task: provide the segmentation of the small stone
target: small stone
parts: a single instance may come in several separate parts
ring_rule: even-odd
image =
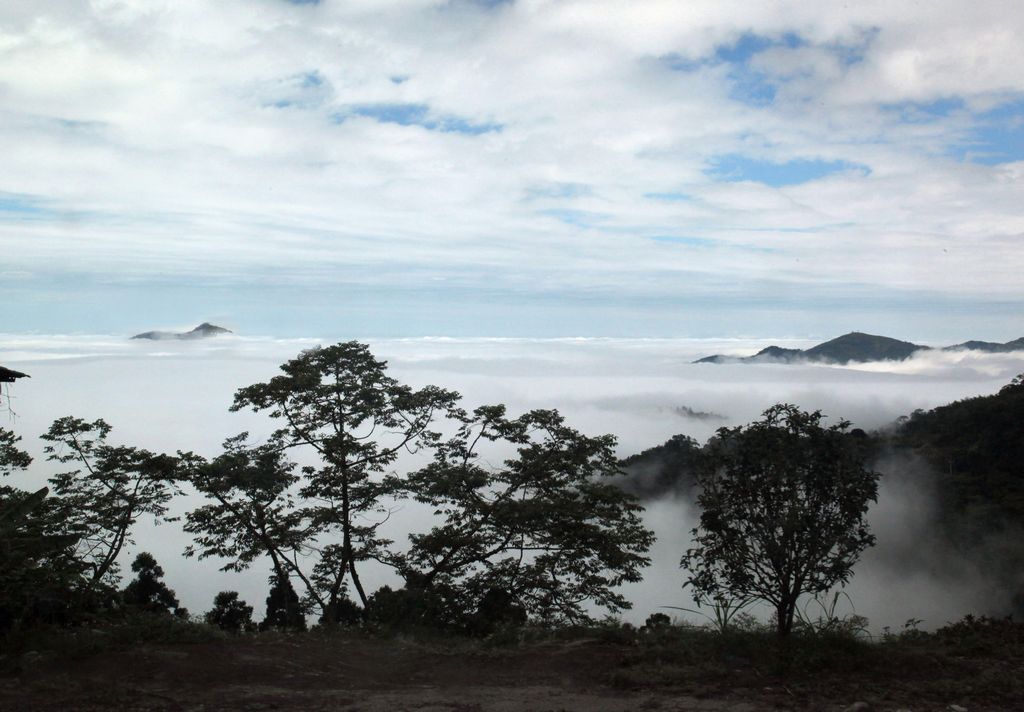
[[[951,712],[968,712],[968,708],[955,704],[950,704],[947,709]]]
[[[852,704],[845,709],[844,712],[870,712],[871,706],[867,702],[861,701],[857,701]]]

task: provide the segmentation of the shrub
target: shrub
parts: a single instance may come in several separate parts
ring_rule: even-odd
[[[216,626],[223,630],[231,632],[249,632],[256,629],[252,619],[253,607],[240,600],[238,592],[234,591],[222,591],[214,598],[214,607],[204,615],[206,623]]]

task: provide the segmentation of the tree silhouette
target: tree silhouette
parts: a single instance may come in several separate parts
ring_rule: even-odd
[[[169,483],[176,465],[173,458],[133,447],[107,445],[107,438],[112,428],[102,419],[89,422],[73,417],[64,417],[55,421],[42,439],[49,443],[44,449],[50,461],[73,465],[74,469],[59,473],[49,480],[62,509],[66,532],[79,538],[78,555],[90,568],[88,586],[95,587],[116,575],[116,562],[125,545],[132,543],[131,528],[142,515],[150,515],[158,522],[166,519],[167,505],[175,491]]]
[[[271,587],[266,602],[266,613],[264,621],[260,625],[260,629],[306,630],[306,622],[299,599],[287,577],[281,577],[276,571],[271,574],[269,581]]]
[[[313,503],[308,509],[316,534],[341,539],[321,547],[314,577],[326,601],[339,601],[349,578],[365,608],[367,597],[357,572],[360,561],[385,559],[389,542],[378,537],[376,531],[387,515],[382,501],[396,492],[396,479],[384,475],[401,451],[436,443],[437,435],[428,429],[436,416],[453,412],[458,394],[431,386],[414,391],[386,374],[386,363],[373,357],[364,343],[350,342],[308,350],[281,366],[282,375],[238,390],[231,410],[269,411],[270,416],[283,422],[269,443],[276,449],[310,449],[320,458],[321,466],[305,468],[300,495]]]
[[[131,566],[132,571],[136,573],[136,578],[129,583],[123,592],[123,600],[128,605],[135,606],[150,612],[183,614],[175,593],[162,580],[164,572],[152,555],[147,552],[141,552],[136,557]]]
[[[583,602],[593,602],[614,612],[631,605],[613,589],[621,583],[638,581],[654,534],[643,526],[637,501],[610,481],[620,475],[612,436],[588,437],[567,426],[557,411],[535,410],[513,420],[506,417],[504,406],[485,406],[465,418],[457,435],[439,446],[433,463],[409,478],[408,487],[418,500],[431,505],[444,521],[426,533],[413,535],[411,552],[395,559],[410,588],[443,593],[452,615],[475,611],[482,617],[507,616],[510,622],[520,618],[524,610],[537,619],[550,622],[587,620]],[[494,466],[484,448],[505,452],[511,447],[515,454]]]
[[[791,405],[781,404],[766,410],[762,419],[746,426],[719,429],[706,448],[706,458],[699,474],[701,518],[693,533],[696,546],[685,553],[680,565],[691,572],[687,584],[691,586],[697,603],[735,599],[761,599],[775,607],[779,636],[790,634],[799,596],[820,593],[848,580],[861,551],[875,542],[864,519],[870,502],[876,500],[878,475],[864,466],[862,449],[854,446],[844,431],[850,424],[844,421],[824,428],[820,411],[806,413]]]
[[[253,611],[253,607],[240,600],[238,592],[234,591],[222,591],[215,596],[213,608],[205,614],[204,619],[209,625],[215,625],[223,630],[234,632],[249,631],[255,628],[251,618]]]

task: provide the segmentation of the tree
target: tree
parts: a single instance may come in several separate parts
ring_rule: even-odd
[[[66,532],[79,537],[79,556],[89,567],[88,587],[94,588],[116,573],[116,561],[125,544],[131,543],[131,528],[141,516],[149,514],[158,522],[167,520],[167,504],[175,493],[168,481],[174,472],[175,463],[173,458],[133,447],[107,445],[107,439],[112,427],[101,419],[89,422],[73,417],[64,417],[55,421],[42,439],[50,443],[44,450],[51,461],[73,464],[76,468],[56,475],[49,480],[62,508]]]
[[[407,487],[419,501],[432,505],[444,521],[426,533],[413,535],[410,553],[395,560],[409,587],[449,600],[448,615],[455,620],[469,611],[481,618],[521,619],[524,611],[543,622],[588,620],[582,604],[591,602],[615,612],[631,605],[613,589],[621,583],[639,581],[654,535],[641,524],[639,503],[610,481],[620,475],[612,436],[588,437],[567,426],[558,411],[535,410],[513,419],[506,418],[504,405],[479,407],[471,416],[465,416],[457,435],[438,447],[433,463],[410,477]],[[484,448],[514,453],[498,466],[491,465]]]
[[[221,571],[243,571],[263,555],[270,558],[274,575],[280,580],[288,580],[293,574],[304,583],[309,601],[326,611],[333,602],[329,594],[325,597],[302,567],[305,557],[313,552],[316,529],[310,522],[307,511],[296,506],[292,491],[299,479],[295,472],[295,464],[287,460],[281,449],[268,445],[254,447],[247,444],[247,432],[225,440],[223,454],[209,462],[191,453],[180,454],[178,477],[194,486],[197,491],[213,501],[186,514],[185,531],[195,536],[194,542],[185,549],[186,557],[197,556],[201,559],[213,556],[229,559]]]
[[[850,423],[843,421],[825,428],[820,411],[805,413],[793,405],[779,404],[767,410],[760,421],[734,428],[721,428],[706,447],[706,458],[697,479],[701,489],[698,502],[702,510],[699,526],[692,531],[696,545],[684,554],[680,565],[691,573],[686,585],[692,586],[696,603],[757,598],[774,606],[779,636],[790,634],[799,596],[820,593],[849,580],[853,566],[864,549],[875,542],[864,519],[870,502],[877,500],[878,474],[865,467],[861,449],[854,446],[845,432]]]
[[[152,555],[147,552],[140,552],[130,567],[137,575],[135,579],[129,583],[123,592],[123,600],[127,605],[136,606],[150,612],[165,613],[173,613],[183,617],[185,609],[181,608],[175,593],[162,580],[164,572]]]
[[[328,542],[318,548],[319,558],[314,573],[318,590],[325,592],[325,601],[339,600],[349,578],[365,608],[368,599],[357,573],[361,561],[386,559],[390,542],[377,537],[377,530],[388,514],[383,502],[397,492],[397,479],[385,474],[401,451],[434,444],[439,436],[428,428],[436,416],[455,412],[458,394],[431,386],[414,391],[386,374],[386,363],[373,357],[366,346],[354,341],[308,350],[281,366],[282,375],[241,389],[236,394],[231,410],[269,411],[270,416],[283,422],[268,444],[279,450],[302,448],[314,451],[322,464],[304,468],[300,496],[314,503],[306,509],[315,533]]]
[[[5,477],[16,471],[26,470],[31,464],[32,458],[28,453],[20,449],[18,445],[21,438],[9,430],[0,427],[0,475]]]
[[[46,487],[30,492],[0,484],[0,634],[16,625],[39,619],[63,623],[82,602],[76,594],[82,582],[83,566],[73,553],[78,537],[62,533],[62,515]],[[33,459],[18,447],[19,437],[9,430],[0,428],[0,476],[6,477],[16,471],[26,470]]]
[[[238,592],[234,591],[222,591],[215,596],[213,608],[205,614],[204,618],[207,624],[214,625],[223,630],[236,633],[244,631],[248,632],[256,629],[251,619],[253,607],[240,600]]]
[[[260,625],[260,630],[274,629],[289,630],[306,630],[306,622],[299,599],[292,586],[289,577],[281,575],[276,571],[271,574],[269,582],[271,586],[266,602],[266,613],[264,621]]]

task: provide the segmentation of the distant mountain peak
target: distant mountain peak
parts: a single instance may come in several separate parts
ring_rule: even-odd
[[[840,365],[878,361],[902,361],[921,351],[930,350],[930,347],[888,337],[853,331],[805,350],[787,348],[771,345],[750,356],[745,357],[718,355],[703,357],[693,363],[783,363],[804,362],[831,363]],[[1017,339],[1003,343],[972,340],[943,348],[942,351],[973,350],[994,353],[1003,353],[1013,351],[1024,351],[1024,336]]]
[[[131,337],[132,339],[155,340],[192,340],[213,337],[219,335],[233,333],[225,328],[214,325],[208,322],[204,322],[190,331],[184,332],[150,331],[141,333]]]
[[[704,357],[694,363],[784,363],[803,362],[844,364],[877,361],[902,361],[919,351],[926,350],[930,347],[920,345],[888,337],[853,331],[805,350],[787,348],[771,345],[751,356],[743,357],[734,357],[719,355]]]

